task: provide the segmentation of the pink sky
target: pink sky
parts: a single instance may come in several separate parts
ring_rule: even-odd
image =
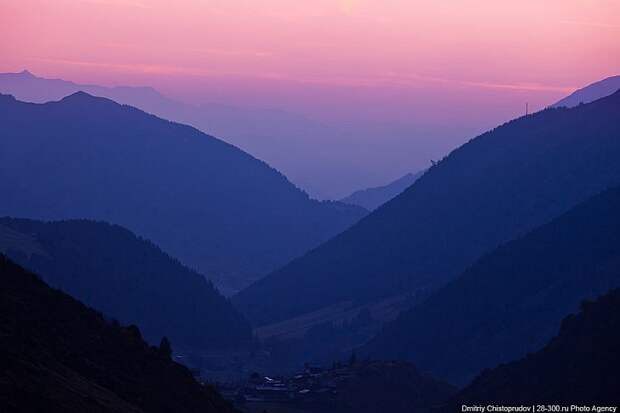
[[[336,89],[335,100],[345,99],[353,87],[364,101],[376,93],[381,101],[407,102],[409,94],[434,100],[454,90],[475,102],[493,101],[496,94],[519,95],[541,105],[593,80],[620,73],[620,2],[613,0],[521,0],[517,1],[473,0],[374,0],[315,0],[311,1],[275,0],[249,1],[221,0],[3,0],[0,4],[1,71],[20,70],[25,67],[38,74],[106,84],[152,84],[184,98],[230,100],[247,98],[253,103],[279,106],[307,98],[311,101],[294,103],[301,107],[322,104],[321,98]],[[209,96],[215,82],[221,86]]]
[[[460,136],[446,134],[450,147],[474,133],[521,114],[527,101],[534,111],[552,103],[576,88],[608,76],[620,74],[620,0],[313,0],[309,1],[277,0],[0,0],[0,72],[29,70],[40,76],[109,85],[150,85],[178,99],[195,102],[210,101],[239,105],[287,109],[321,120],[384,122],[415,124],[427,129],[437,125],[437,136],[442,137],[441,127],[447,124]]]

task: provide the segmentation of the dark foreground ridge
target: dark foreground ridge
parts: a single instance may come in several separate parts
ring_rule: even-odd
[[[616,289],[594,301],[583,302],[580,313],[565,318],[557,336],[541,350],[515,362],[505,364],[483,373],[457,395],[452,402],[449,411],[461,411],[461,404],[491,403],[511,405],[539,403],[550,404],[571,404],[607,406],[618,406],[620,402],[620,330],[620,290]]]
[[[36,276],[0,255],[0,361],[0,405],[3,413],[27,413],[38,412],[61,413],[126,413],[159,413],[182,412],[186,413],[231,412],[236,411],[212,389],[198,384],[187,369],[171,360],[167,346],[151,347],[142,338],[136,326],[122,327],[106,322],[101,314],[87,307],[64,293],[50,288]]]

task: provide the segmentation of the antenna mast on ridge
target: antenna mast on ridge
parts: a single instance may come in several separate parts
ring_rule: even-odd
[[[525,107],[526,111],[525,109],[525,115],[527,116],[529,113],[529,104],[530,103],[526,102]]]

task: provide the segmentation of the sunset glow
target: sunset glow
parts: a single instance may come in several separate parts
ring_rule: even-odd
[[[229,86],[241,79],[240,86],[229,91],[229,99],[251,93],[246,85],[256,85],[255,93],[266,93],[274,82],[281,89],[264,99],[272,104],[302,88],[355,87],[365,89],[392,87],[426,95],[432,90],[469,89],[488,94],[523,92],[542,103],[551,96],[559,96],[590,81],[620,72],[620,3],[613,1],[590,1],[564,0],[504,2],[477,0],[435,1],[373,1],[353,0],[300,2],[284,0],[254,1],[75,0],[41,1],[4,1],[1,6],[2,71],[21,70],[24,66],[43,75],[109,83],[157,83],[178,95],[197,98],[209,88],[209,83],[218,77]],[[217,99],[227,98],[218,90]]]
[[[439,157],[476,134],[524,113],[526,101],[535,112],[582,86],[620,72],[620,2],[613,0],[532,0],[510,1],[468,0],[435,1],[425,0],[320,0],[309,2],[282,0],[248,1],[236,0],[53,0],[0,0],[0,72],[30,70],[38,76],[107,85],[150,85],[174,98],[191,103],[214,102],[238,106],[282,109],[322,121],[356,125],[363,131],[341,133],[348,147],[364,145],[363,153],[336,160],[341,164],[363,163],[365,170],[359,167],[346,185],[379,184],[428,165],[430,157]],[[284,163],[250,147],[251,152],[286,171],[295,181],[304,183]],[[361,123],[389,124],[394,133],[378,132],[372,137],[362,136],[369,128]],[[381,140],[383,158],[374,157],[376,140]],[[432,138],[434,145],[418,145],[412,140]],[[354,180],[366,173],[367,180]]]

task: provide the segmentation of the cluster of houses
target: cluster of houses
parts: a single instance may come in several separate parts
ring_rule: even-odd
[[[335,397],[339,385],[353,376],[353,371],[349,365],[336,364],[332,368],[328,369],[306,365],[303,370],[294,376],[286,377],[269,377],[254,373],[244,382],[233,384],[218,384],[218,389],[223,396],[237,404],[242,404],[246,402],[257,403],[263,402],[268,403],[330,403]]]

